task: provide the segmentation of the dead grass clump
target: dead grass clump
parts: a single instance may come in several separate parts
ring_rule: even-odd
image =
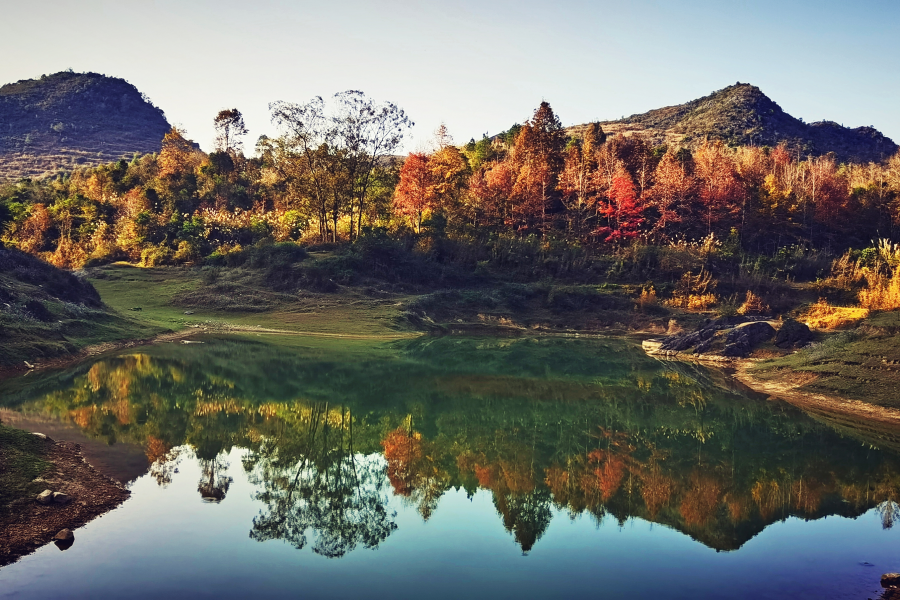
[[[657,294],[655,289],[652,285],[648,288],[644,288],[641,293],[640,297],[638,301],[640,306],[642,309],[646,306],[653,306],[657,304]]]
[[[704,310],[712,307],[718,302],[718,298],[714,292],[718,284],[707,270],[701,269],[697,276],[689,271],[683,274],[670,300],[666,301],[666,305],[671,307],[692,310]]]
[[[738,314],[743,315],[763,315],[769,313],[770,307],[763,300],[763,299],[752,292],[748,290],[744,303],[737,310]]]
[[[832,306],[825,299],[821,299],[812,305],[798,318],[812,329],[829,330],[852,326],[869,316],[869,309],[865,308]]]

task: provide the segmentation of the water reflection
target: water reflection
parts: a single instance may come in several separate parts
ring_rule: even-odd
[[[877,506],[887,529],[900,517],[900,464],[890,442],[812,418],[784,404],[762,401],[728,387],[728,381],[698,367],[654,361],[627,343],[594,340],[433,338],[374,346],[273,344],[234,338],[209,338],[204,345],[152,347],[138,353],[106,358],[74,371],[11,384],[2,392],[6,403],[20,411],[72,421],[90,437],[135,443],[145,448],[151,475],[165,487],[183,460],[199,461],[202,474],[196,491],[207,502],[225,501],[237,467],[246,471],[262,509],[250,525],[250,538],[261,541],[279,539],[328,557],[340,557],[356,548],[376,548],[397,528],[389,497],[400,497],[426,521],[438,510],[448,489],[489,490],[503,525],[525,553],[539,543],[557,509],[601,521],[612,515],[620,524],[635,517],[672,527],[717,550],[735,550],[771,523],[792,516],[813,519],[829,515],[856,516]],[[235,446],[249,450],[240,465],[229,465],[224,458]]]

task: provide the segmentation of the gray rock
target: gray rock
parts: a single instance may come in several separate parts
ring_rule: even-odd
[[[809,343],[814,336],[807,325],[793,319],[786,319],[775,336],[775,345],[781,348],[794,348],[803,346]]]
[[[883,588],[895,587],[900,586],[900,573],[887,573],[882,575],[881,580],[881,584]]]
[[[44,490],[44,491],[37,495],[36,499],[38,503],[45,504],[49,504],[53,499],[53,492],[48,489]]]
[[[54,492],[52,496],[55,503],[62,504],[68,503],[71,499],[69,495],[61,492]]]
[[[48,436],[42,433],[34,432],[32,435],[39,438],[40,439],[47,440],[49,439]]]
[[[66,528],[61,530],[54,536],[54,540],[66,541],[70,541],[74,540],[74,534],[70,529]]]
[[[731,343],[735,343],[744,337],[751,348],[761,343],[772,339],[776,334],[775,329],[767,322],[759,321],[739,325],[729,332],[726,338],[726,344]]]

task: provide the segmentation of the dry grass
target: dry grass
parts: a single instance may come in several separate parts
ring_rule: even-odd
[[[840,329],[853,326],[869,316],[869,308],[831,306],[825,299],[821,299],[813,304],[800,316],[799,320],[807,324],[811,329],[826,330]]]
[[[719,299],[714,292],[718,284],[707,270],[703,269],[696,275],[689,271],[683,275],[673,294],[672,298],[664,303],[668,306],[688,310],[706,310],[718,303]]]
[[[770,307],[764,302],[762,298],[758,296],[751,291],[748,291],[744,303],[738,308],[737,312],[741,315],[762,315],[766,314],[770,311]]]
[[[885,276],[878,274],[869,278],[869,285],[868,289],[861,290],[859,294],[859,301],[861,306],[868,309],[877,310],[895,310],[900,309],[900,267],[894,270],[893,276],[889,278]]]

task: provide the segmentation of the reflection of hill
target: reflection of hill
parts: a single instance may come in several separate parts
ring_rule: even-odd
[[[730,389],[714,373],[697,366],[656,361],[630,345],[608,340],[520,339],[471,339],[448,337],[399,342],[368,348],[339,346],[287,347],[237,339],[210,339],[202,346],[157,346],[140,353],[103,359],[81,370],[37,380],[32,388],[21,388],[10,398],[21,408],[70,420],[88,435],[112,443],[125,440],[143,445],[158,480],[165,484],[175,448],[188,443],[205,466],[199,492],[213,501],[225,496],[230,479],[216,458],[236,445],[250,450],[243,466],[257,486],[257,497],[266,507],[253,524],[254,539],[279,538],[304,548],[308,530],[316,532],[315,552],[338,557],[356,546],[375,547],[395,528],[386,508],[385,485],[428,520],[449,488],[489,489],[505,526],[526,552],[542,538],[555,506],[572,514],[612,515],[622,522],[634,517],[668,525],[715,549],[735,550],[770,523],[792,515],[810,519],[835,514],[853,516],[898,496],[897,457],[892,451],[871,448],[783,403],[759,401]]]

